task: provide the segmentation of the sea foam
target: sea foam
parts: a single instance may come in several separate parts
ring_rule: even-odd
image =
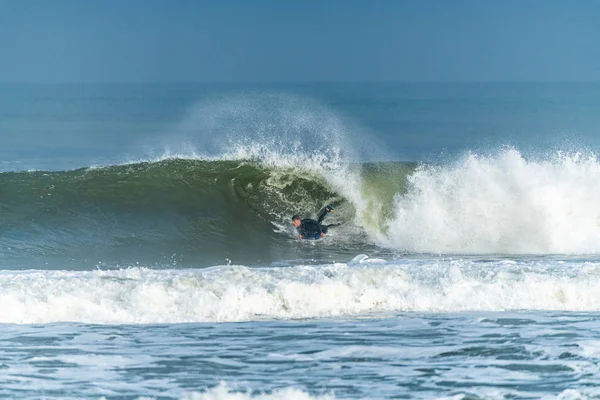
[[[550,261],[468,260],[410,260],[384,261],[361,256],[350,262],[315,266],[252,268],[235,265],[193,270],[156,270],[141,268],[100,271],[3,271],[0,275],[0,322],[26,324],[66,321],[105,324],[135,324],[197,322],[217,322],[357,316],[394,312],[441,312],[527,310],[567,310],[600,311],[600,264],[595,262],[575,263]]]
[[[554,254],[561,253],[596,253],[600,251],[600,163],[595,156],[558,154],[545,160],[529,160],[515,149],[508,149],[491,156],[470,154],[452,164],[437,166],[422,166],[408,177],[409,184],[406,193],[396,195],[394,216],[388,223],[387,235],[381,241],[385,246],[417,252],[452,253]]]

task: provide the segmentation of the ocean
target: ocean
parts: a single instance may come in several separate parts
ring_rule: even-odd
[[[179,84],[2,84],[0,92],[0,397],[19,399],[385,399],[585,399],[600,396],[600,83],[421,83]],[[328,203],[335,207],[325,222],[339,224],[321,241],[299,241],[289,219],[295,214],[313,218]]]

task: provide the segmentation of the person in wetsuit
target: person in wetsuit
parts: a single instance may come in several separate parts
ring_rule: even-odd
[[[294,215],[292,218],[292,222],[298,233],[298,238],[300,239],[315,240],[324,237],[330,227],[337,226],[340,224],[323,225],[322,223],[327,214],[334,210],[332,207],[328,205],[320,212],[316,221],[308,218],[301,219],[299,215]]]

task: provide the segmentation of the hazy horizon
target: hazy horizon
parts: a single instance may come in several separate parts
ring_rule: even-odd
[[[365,84],[372,85],[383,85],[387,84],[398,85],[492,85],[498,84],[505,85],[559,85],[563,84],[568,85],[588,84],[600,85],[600,80],[580,81],[554,80],[556,81],[545,80],[536,81],[532,80],[526,81],[493,80],[483,81],[405,81],[398,80],[378,81],[373,80],[337,81],[320,80],[310,81],[190,81],[59,81],[53,82],[31,81],[0,81],[0,85],[7,86],[11,85],[52,86],[62,86],[113,85],[186,85],[204,85],[208,86],[212,85],[217,86],[227,85],[238,86],[299,86],[322,85],[361,85]]]
[[[1,48],[0,83],[302,83],[359,82],[440,83],[494,82],[509,83],[540,82],[600,82],[600,1],[486,1],[461,0],[447,3],[434,1],[382,1],[374,3],[347,1],[284,3],[268,0],[252,3],[235,0],[220,3],[183,0],[172,2],[157,0],[120,2],[115,0],[80,2],[73,0],[46,2],[39,0],[0,0],[0,44]]]

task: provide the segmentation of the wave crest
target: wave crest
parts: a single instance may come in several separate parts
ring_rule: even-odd
[[[388,222],[388,235],[383,242],[390,246],[408,251],[442,253],[522,253],[597,253],[600,249],[600,164],[595,156],[572,155],[560,153],[547,160],[527,160],[517,150],[509,149],[492,156],[468,155],[454,164],[441,166],[423,165],[408,177],[407,194],[396,195],[394,217]]]

